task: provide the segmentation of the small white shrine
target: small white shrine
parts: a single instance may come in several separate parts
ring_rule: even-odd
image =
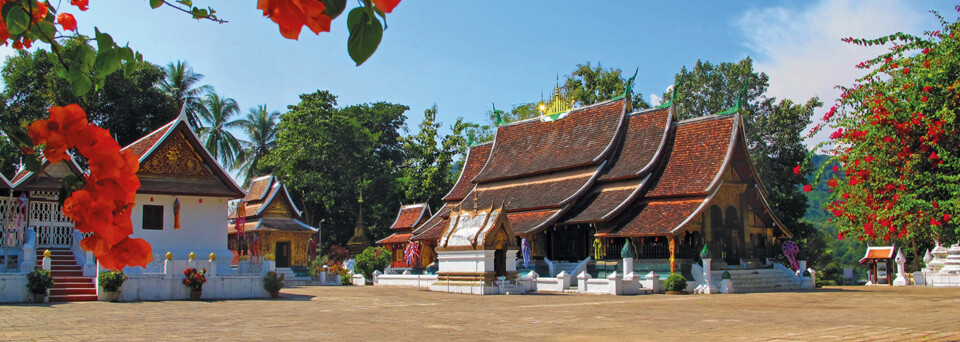
[[[941,245],[938,240],[934,249],[926,251],[924,261],[926,266],[921,272],[916,272],[914,276],[916,285],[921,285],[943,287],[960,287],[960,243],[947,248]]]
[[[482,210],[459,210],[455,208],[451,211],[450,222],[440,239],[437,249],[439,268],[437,274],[438,280],[429,287],[433,291],[478,294],[482,295],[497,294],[508,292],[519,293],[520,289],[510,285],[516,277],[516,254],[519,250],[514,234],[503,210],[491,208]]]

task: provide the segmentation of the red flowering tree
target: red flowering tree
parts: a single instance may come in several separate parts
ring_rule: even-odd
[[[24,162],[27,170],[41,172],[41,157],[53,164],[69,158],[68,151],[74,151],[87,159],[89,171],[83,180],[73,176],[64,177],[60,196],[63,213],[75,223],[76,230],[93,234],[81,241],[82,248],[93,252],[102,266],[112,269],[121,269],[126,266],[144,266],[152,260],[151,247],[144,239],[130,239],[133,230],[130,214],[140,182],[136,175],[139,168],[138,156],[122,149],[107,130],[89,123],[85,112],[79,105],[49,108],[49,119],[38,120],[24,127],[4,127],[5,133],[25,155]],[[29,48],[37,41],[47,44],[57,60],[55,71],[58,76],[67,80],[74,97],[102,88],[106,76],[121,70],[128,76],[143,57],[128,46],[119,47],[109,35],[96,29],[94,37],[79,36],[75,17],[66,11],[72,6],[81,11],[87,11],[89,0],[73,0],[61,10],[59,2],[55,5],[48,0],[0,0],[0,45],[10,44],[17,50]],[[330,22],[344,11],[347,0],[258,0],[256,7],[279,26],[282,36],[296,40],[304,25],[317,34],[330,30]],[[349,32],[348,52],[358,66],[371,56],[379,44],[385,27],[380,21],[398,5],[401,0],[360,0],[361,6],[350,11],[347,20]],[[148,0],[152,8],[167,6],[189,14],[194,18],[224,23],[212,8],[193,7],[193,0]],[[88,44],[78,44],[67,47],[61,44],[67,31],[73,31],[73,37],[96,42],[96,50]]]
[[[885,45],[890,47],[889,52],[857,65],[869,72],[849,87],[841,87],[842,95],[810,135],[825,129],[833,131],[828,141],[817,147],[826,149],[839,165],[831,167],[838,177],[826,180],[832,191],[831,200],[825,207],[834,216],[833,220],[839,229],[838,239],[849,237],[870,241],[898,241],[911,244],[927,243],[932,239],[955,243],[959,225],[954,218],[960,210],[960,137],[958,130],[957,110],[960,106],[960,49],[958,21],[948,22],[938,15],[943,29],[918,36],[898,33],[876,39],[845,38],[845,42],[861,46]]]

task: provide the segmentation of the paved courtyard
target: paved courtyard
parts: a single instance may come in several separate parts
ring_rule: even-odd
[[[925,341],[960,340],[960,289],[835,287],[809,292],[771,293],[728,295],[675,295],[611,296],[574,295],[475,296],[418,291],[411,288],[351,287],[305,287],[284,289],[280,300],[183,301],[124,303],[87,302],[38,305],[0,305],[0,340],[292,340],[533,340],[594,340],[612,338],[616,340],[846,340],[920,340]]]

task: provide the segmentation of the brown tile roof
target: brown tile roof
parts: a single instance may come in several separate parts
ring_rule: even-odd
[[[576,196],[584,191],[596,177],[598,166],[592,166],[555,173],[480,184],[460,203],[466,209],[498,207],[502,204],[507,211],[515,211],[548,208],[558,208],[576,199]]]
[[[533,233],[543,228],[543,225],[547,223],[557,215],[561,211],[558,209],[549,209],[547,210],[542,210],[530,211],[507,213],[507,218],[512,230],[516,234],[528,234]]]
[[[635,113],[628,116],[625,137],[617,152],[611,159],[612,164],[604,174],[600,176],[599,181],[605,181],[634,177],[638,176],[649,171],[658,152],[661,151],[666,140],[665,137],[671,117],[669,109],[664,108]]]
[[[543,122],[538,119],[530,119],[501,127],[497,130],[496,137],[489,160],[474,181],[478,183],[578,167],[597,163],[606,156],[614,142],[624,117],[625,103],[621,100],[605,102],[572,110],[566,118],[551,122]]]
[[[451,209],[456,205],[452,203],[446,203],[440,210],[421,225],[417,229],[413,231],[412,241],[421,241],[436,244],[441,236],[444,230],[449,224],[449,217]]]
[[[382,245],[393,244],[403,244],[409,242],[412,234],[408,233],[395,233],[381,240],[375,243]]]
[[[567,214],[567,217],[561,220],[561,224],[574,224],[599,222],[611,219],[615,215],[632,200],[636,197],[641,189],[643,179],[638,178],[634,178],[623,181],[609,182],[600,184],[595,186],[590,193],[584,195],[571,212]]]
[[[626,222],[616,222],[606,229],[596,234],[599,237],[627,237],[657,235],[664,235],[669,234],[679,227],[705,203],[708,199],[704,197],[688,199],[658,200],[641,202],[637,207],[629,209],[623,216]]]
[[[457,201],[461,200],[473,189],[475,185],[472,181],[480,171],[486,163],[493,145],[492,142],[474,146],[469,150],[460,175],[457,182],[447,195],[442,199],[445,201]]]
[[[417,227],[430,216],[430,211],[429,206],[425,203],[403,206],[399,210],[398,215],[394,222],[389,229],[410,230]]]
[[[673,146],[665,157],[669,158],[656,183],[646,195],[647,198],[699,195],[705,195],[722,170],[733,138],[736,116],[715,116],[689,120],[679,123]]]
[[[243,200],[244,202],[259,201],[265,200],[269,189],[271,189],[273,183],[275,178],[271,175],[266,175],[252,180],[248,188],[247,193]]]
[[[868,247],[864,257],[859,261],[862,263],[872,259],[890,259],[894,258],[895,252],[895,246],[878,246],[874,247]]]
[[[290,218],[263,218],[246,222],[244,226],[245,232],[270,231],[298,232],[309,233],[316,232],[316,228],[310,226],[298,220]],[[228,224],[227,226],[228,234],[232,234],[236,233],[235,224]]]
[[[123,150],[130,150],[136,155],[141,157],[155,145],[178,120],[176,119],[168,123],[138,140],[123,148]]]

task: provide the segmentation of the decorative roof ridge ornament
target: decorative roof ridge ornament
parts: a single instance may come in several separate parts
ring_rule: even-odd
[[[678,114],[675,109],[675,105],[678,92],[683,83],[685,74],[681,74],[674,85],[670,100],[669,101],[658,106],[656,108],[660,109],[665,108],[669,108],[673,111],[674,119],[678,119]]]
[[[548,103],[541,101],[538,105],[538,109],[541,114],[540,120],[543,122],[553,122],[565,118],[573,107],[573,101],[569,100],[560,91],[559,83],[557,83],[554,90],[554,94]]]
[[[492,103],[492,111],[495,117],[494,124],[497,128],[498,127],[502,126],[507,123],[504,121],[502,117],[503,111],[500,111],[495,108],[495,103]]]
[[[639,70],[639,67],[637,67],[634,74],[629,79],[625,81],[624,86],[624,92],[621,94],[612,98],[611,101],[614,101],[626,98],[627,100],[626,105],[627,103],[627,113],[632,112],[632,87]]]
[[[748,85],[744,84],[741,89],[739,93],[734,107],[731,108],[716,114],[719,115],[727,115],[736,114],[740,112],[742,108],[742,102],[745,95]]]

